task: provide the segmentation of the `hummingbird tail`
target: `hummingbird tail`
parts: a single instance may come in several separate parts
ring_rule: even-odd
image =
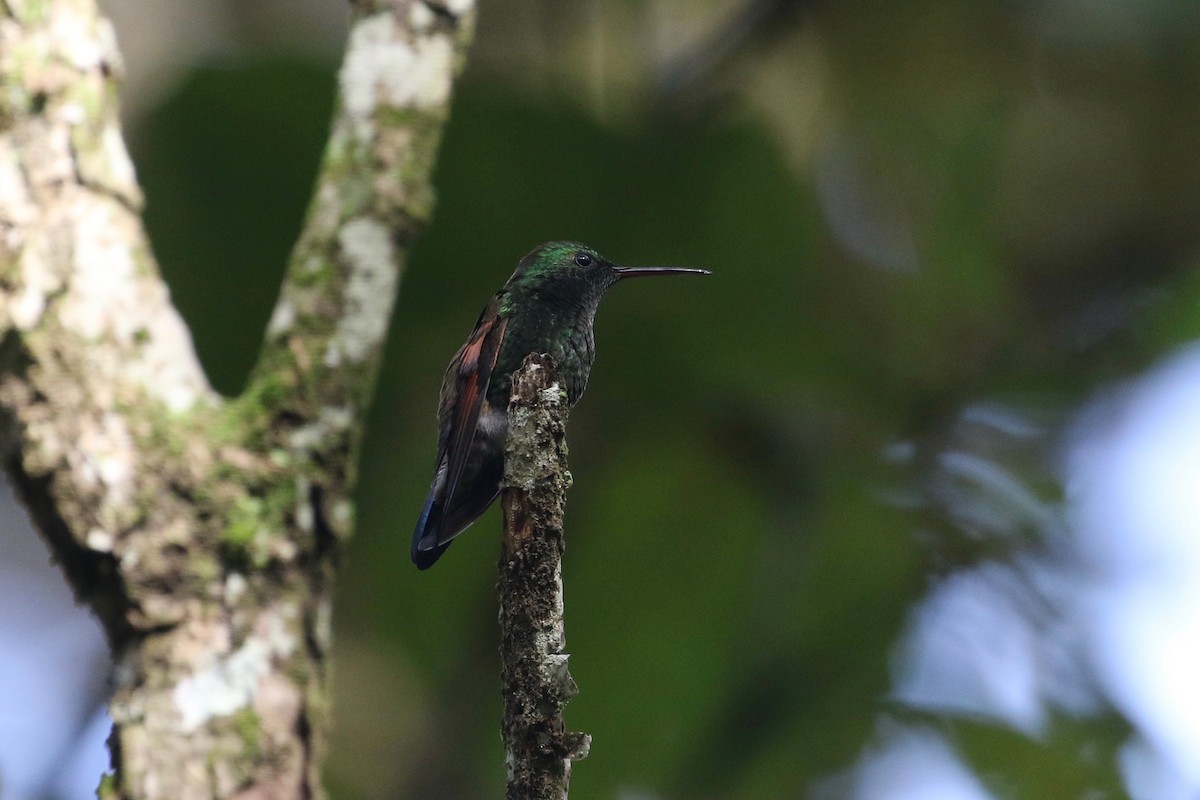
[[[414,531],[411,549],[411,560],[418,569],[424,570],[432,566],[449,546],[450,540],[438,545],[438,534],[442,513],[442,504],[434,501],[435,491],[431,488]]]
[[[431,567],[449,546],[451,541],[480,517],[498,496],[503,467],[503,458],[490,458],[468,473],[469,480],[460,492],[447,499],[445,462],[437,471],[414,531],[411,548],[411,560],[421,570]]]

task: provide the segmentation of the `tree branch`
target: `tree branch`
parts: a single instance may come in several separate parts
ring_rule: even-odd
[[[80,598],[98,612],[117,659],[110,744],[115,772],[101,786],[102,798],[206,800],[219,797],[318,798],[328,724],[329,621],[336,544],[351,531],[355,457],[404,254],[431,212],[429,177],[454,78],[473,30],[473,0],[356,2],[331,138],[306,226],[292,258],[258,365],[244,395],[228,402],[212,392],[156,266],[140,222],[141,197],[118,127],[116,92],[122,69],[113,31],[90,0],[0,0],[0,458]]]
[[[474,0],[359,0],[355,6],[348,48],[339,76],[338,102],[307,218],[290,260],[259,359],[241,401],[250,414],[274,420],[273,440],[312,467],[309,480],[325,483],[321,513],[333,533],[344,537],[351,527],[347,489],[353,487],[362,415],[370,399],[399,279],[410,247],[433,214],[433,191],[430,178],[448,111],[452,81],[463,63],[474,28]],[[329,481],[330,465],[346,472]]]
[[[508,415],[509,425],[502,499],[504,530],[498,585],[503,694],[506,701],[501,733],[505,742],[509,800],[566,800],[572,761],[586,757],[590,744],[589,735],[566,731],[562,708],[579,691],[568,670],[564,628],[561,570],[565,492],[571,480],[566,461],[565,425],[569,407],[553,359],[546,355],[530,355],[514,375]]]

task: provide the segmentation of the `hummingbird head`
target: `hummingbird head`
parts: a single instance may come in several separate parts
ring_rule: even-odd
[[[540,245],[522,259],[507,286],[511,291],[566,301],[577,301],[594,308],[607,289],[619,281],[634,277],[680,274],[710,274],[708,270],[674,267],[622,267],[604,258],[593,248],[578,243],[559,241]]]

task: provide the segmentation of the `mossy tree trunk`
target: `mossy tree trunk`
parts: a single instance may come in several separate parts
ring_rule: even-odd
[[[116,658],[116,689],[111,703],[113,771],[100,786],[103,798],[322,798],[320,774],[328,727],[330,604],[336,551],[353,528],[352,494],[361,432],[406,251],[431,214],[430,174],[453,83],[474,27],[473,0],[354,2],[350,39],[339,79],[339,99],[313,200],[252,376],[242,396],[226,400],[211,389],[154,261],[140,221],[141,196],[120,133],[116,103],[122,68],[113,32],[91,0],[0,0],[0,409],[5,468],[79,596],[101,619]]]

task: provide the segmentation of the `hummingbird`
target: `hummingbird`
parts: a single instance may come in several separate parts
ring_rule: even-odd
[[[413,534],[411,561],[422,571],[435,563],[454,538],[480,517],[498,496],[503,473],[511,377],[528,354],[545,353],[554,358],[566,390],[568,405],[573,407],[584,392],[595,356],[593,325],[598,305],[607,290],[617,282],[634,277],[687,274],[708,275],[708,270],[677,267],[622,267],[602,257],[595,249],[575,242],[544,243],[520,260],[514,273],[482,311],[469,338],[453,357],[444,375],[438,406],[439,436],[433,481]]]

